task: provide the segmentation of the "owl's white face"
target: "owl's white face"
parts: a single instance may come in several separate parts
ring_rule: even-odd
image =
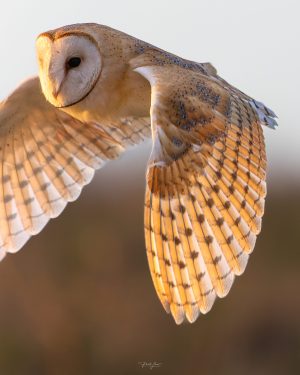
[[[81,101],[91,92],[98,80],[101,72],[101,57],[99,49],[96,43],[92,39],[85,35],[66,35],[54,40],[47,35],[42,34],[37,40],[36,45],[39,68],[39,74],[43,92],[47,100],[53,105],[60,108],[71,106]]]

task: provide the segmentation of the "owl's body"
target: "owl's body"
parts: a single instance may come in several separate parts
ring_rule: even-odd
[[[83,186],[91,180],[95,170],[108,160],[117,158],[126,148],[152,136],[153,146],[147,169],[145,207],[145,233],[147,254],[152,277],[158,296],[167,311],[171,311],[177,324],[186,319],[192,323],[199,314],[209,312],[216,296],[223,297],[228,293],[235,276],[243,272],[260,230],[266,192],[265,174],[266,162],[265,149],[261,124],[275,128],[274,113],[261,103],[254,100],[233,87],[219,77],[212,64],[187,61],[111,28],[95,24],[71,25],[41,34],[36,40],[40,77],[31,79],[19,87],[7,100],[0,104],[0,172],[2,179],[0,194],[0,256],[19,250],[32,234],[38,233],[52,216],[56,218],[68,202],[77,198]]]

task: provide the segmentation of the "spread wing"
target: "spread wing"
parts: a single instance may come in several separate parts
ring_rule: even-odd
[[[178,325],[186,318],[190,322],[195,321],[199,314],[210,311],[216,297],[227,296],[236,275],[242,274],[255,244],[256,236],[260,232],[266,192],[266,158],[263,134],[261,125],[275,126],[274,113],[261,103],[255,101],[218,79],[214,70],[209,75],[210,66],[206,64],[208,69],[189,67],[183,62],[168,64],[148,55],[145,59],[141,56],[132,61],[132,67],[150,81],[152,90],[151,109],[153,147],[148,167],[145,206],[145,231],[147,254],[152,277],[158,296],[167,312],[171,312]]]
[[[76,199],[79,195],[83,186],[90,182],[96,169],[100,168],[106,160],[116,158],[128,146],[139,142],[149,135],[149,119],[124,118],[115,124],[82,123],[47,103],[41,91],[38,78],[33,78],[22,84],[13,94],[0,104],[0,260],[4,257],[7,252],[17,252],[31,236],[40,232],[50,218],[58,217],[68,202]]]

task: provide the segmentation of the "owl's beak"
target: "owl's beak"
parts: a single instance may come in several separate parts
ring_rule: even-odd
[[[62,84],[62,80],[61,82],[56,81],[53,88],[52,93],[53,97],[56,99],[60,92]]]
[[[56,65],[55,67],[55,61],[51,60],[50,60],[48,68],[48,74],[49,82],[51,82],[51,90],[53,98],[56,100],[61,91],[62,87],[65,77],[65,72],[63,69],[59,69]]]

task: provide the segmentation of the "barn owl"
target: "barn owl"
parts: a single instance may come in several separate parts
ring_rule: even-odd
[[[146,250],[152,278],[158,296],[166,311],[172,314],[176,323],[194,322],[200,314],[210,310],[216,298],[227,296],[236,275],[243,273],[261,227],[266,191],[266,157],[262,125],[273,128],[277,125],[274,112],[229,84],[219,76],[211,64],[188,61],[121,32],[99,24],[77,24],[42,33],[36,40],[39,75],[24,82],[5,100],[0,103],[0,172],[1,176],[0,197],[0,255],[2,260],[7,253],[17,252],[31,236],[40,232],[50,218],[58,217],[68,202],[77,199],[83,186],[90,182],[96,170],[109,160],[117,158],[125,149],[151,137],[153,145],[147,168],[144,219]]]

